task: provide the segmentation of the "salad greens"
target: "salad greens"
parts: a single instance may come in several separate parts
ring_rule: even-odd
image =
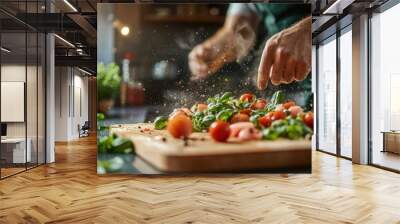
[[[286,119],[274,121],[270,127],[262,130],[262,138],[266,140],[275,140],[281,137],[290,138],[288,139],[294,140],[299,139],[312,134],[312,130],[304,123],[300,117],[293,118],[289,115]]]
[[[106,173],[119,171],[123,166],[124,164],[124,160],[121,158],[117,156],[113,158],[108,160],[98,160],[97,163],[97,173],[100,174],[106,174]]]
[[[99,140],[98,145],[98,151],[101,153],[117,153],[128,154],[133,153],[134,149],[134,147],[132,143],[129,139],[122,138],[117,136],[113,134],[111,134],[111,135],[103,137]]]
[[[168,120],[168,118],[164,116],[159,116],[155,119],[154,124],[156,130],[161,130],[165,128],[166,128]]]
[[[212,123],[218,120],[232,123],[234,122],[241,121],[240,116],[245,115],[248,121],[252,122],[257,129],[261,130],[262,135],[262,139],[269,140],[274,140],[279,138],[300,139],[312,134],[312,130],[303,122],[304,116],[303,110],[300,107],[301,113],[297,115],[292,115],[290,111],[290,105],[283,109],[286,100],[283,91],[276,91],[268,101],[261,99],[257,99],[255,95],[251,94],[245,94],[238,98],[234,97],[231,92],[226,92],[222,94],[218,94],[207,99],[207,107],[200,110],[197,104],[191,108],[192,113],[191,117],[193,130],[198,132],[207,131]],[[166,127],[168,120],[166,117],[157,117],[155,121],[154,120],[155,129],[160,130]],[[276,114],[279,109],[280,118],[274,118],[272,114]],[[260,102],[263,102],[261,107],[256,105]],[[260,123],[262,118],[264,119],[264,123]],[[271,120],[266,121],[266,117]],[[264,125],[267,121],[268,125]]]

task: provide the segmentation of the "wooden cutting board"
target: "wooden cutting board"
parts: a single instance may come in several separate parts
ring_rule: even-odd
[[[255,171],[275,169],[309,169],[311,166],[311,141],[307,140],[288,140],[264,141],[260,140],[256,141],[240,142],[234,139],[231,140],[226,143],[218,143],[212,140],[207,133],[193,133],[188,140],[178,139],[172,138],[166,130],[155,130],[152,124],[141,124],[121,125],[112,125],[110,131],[122,137],[129,138],[134,143],[136,154],[158,169],[164,172],[183,173],[188,173],[199,172],[203,173],[212,172],[228,172]]]

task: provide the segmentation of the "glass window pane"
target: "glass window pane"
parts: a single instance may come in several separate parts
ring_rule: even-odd
[[[38,122],[38,164],[42,164],[45,163],[45,107],[45,61],[46,57],[45,46],[45,35],[40,33],[39,36],[38,50],[39,54],[38,55],[39,59],[38,70]]]
[[[1,121],[2,125],[1,154],[2,178],[25,170],[26,161],[30,162],[30,148],[26,141],[25,99],[26,83],[26,32],[10,33],[1,33],[1,46],[8,51],[1,50],[2,57],[1,58]]]
[[[27,114],[27,140],[31,151],[30,156],[31,157],[29,163],[27,164],[28,168],[33,167],[37,165],[38,156],[37,151],[37,135],[38,119],[37,121],[38,112],[37,114],[38,92],[37,84],[38,78],[38,67],[37,69],[38,55],[37,57],[38,52],[37,45],[38,37],[36,32],[28,32],[27,34],[28,42],[27,40],[28,46],[27,79],[26,83],[27,93],[26,98],[27,108],[26,106]]]
[[[336,42],[335,37],[334,39],[324,44],[319,46],[318,51],[318,120],[317,118],[318,126],[318,149],[332,153],[336,153]]]
[[[397,29],[393,29],[393,27],[398,27],[398,21],[400,21],[400,3],[392,8],[380,14],[375,14],[371,20],[372,32],[372,59],[371,96],[372,146],[372,163],[393,169],[400,170],[400,120],[399,101],[398,97],[400,94],[400,66],[398,54],[400,47],[398,40],[400,39],[400,34]],[[381,132],[390,132],[385,135]],[[389,133],[392,131],[396,133]]]
[[[341,155],[347,157],[352,158],[352,34],[351,30],[341,35],[340,40],[340,104],[340,111],[341,143],[340,150],[341,148]]]

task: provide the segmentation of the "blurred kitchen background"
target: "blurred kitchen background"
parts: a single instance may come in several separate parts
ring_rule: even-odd
[[[100,112],[104,112],[106,116],[105,124],[122,123],[130,123],[148,121],[161,114],[167,114],[177,107],[185,106],[189,107],[199,101],[205,101],[209,96],[226,91],[230,91],[237,95],[247,91],[255,92],[260,96],[268,93],[258,93],[254,84],[255,75],[258,68],[254,56],[258,52],[251,52],[240,64],[235,62],[227,65],[218,72],[205,80],[195,82],[190,80],[190,72],[188,66],[188,54],[195,46],[211,36],[223,25],[229,4],[120,4],[98,4],[98,43],[97,60],[106,66],[114,62],[119,68],[121,86],[115,87],[116,95],[102,97],[102,91],[108,89],[98,84],[99,108]],[[260,31],[257,44],[260,45],[264,40],[262,31]],[[102,81],[102,73],[98,70],[98,83]],[[113,70],[118,73],[118,68]],[[108,76],[103,80],[109,80]]]

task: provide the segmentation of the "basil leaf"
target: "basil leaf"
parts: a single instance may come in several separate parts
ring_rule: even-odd
[[[164,129],[167,125],[168,121],[168,118],[164,116],[160,116],[156,118],[154,122],[154,126],[156,130],[160,130]]]
[[[209,115],[205,116],[202,120],[202,124],[203,122],[202,126],[208,128],[216,119],[217,118],[213,115]]]
[[[283,92],[281,91],[276,91],[273,95],[270,102],[271,102],[272,105],[276,105],[275,106],[284,102],[285,96]]]
[[[221,102],[225,102],[229,100],[233,97],[233,94],[230,92],[226,92],[221,96],[220,100]]]
[[[228,121],[232,116],[234,112],[234,111],[230,109],[226,109],[224,110],[219,112],[216,117],[217,120],[226,121]]]
[[[275,140],[279,138],[279,134],[274,130],[270,128],[267,128],[262,130],[262,139],[267,140]]]
[[[255,114],[250,117],[250,122],[251,122],[256,126],[254,127],[259,127],[259,118],[262,116],[259,114]]]

